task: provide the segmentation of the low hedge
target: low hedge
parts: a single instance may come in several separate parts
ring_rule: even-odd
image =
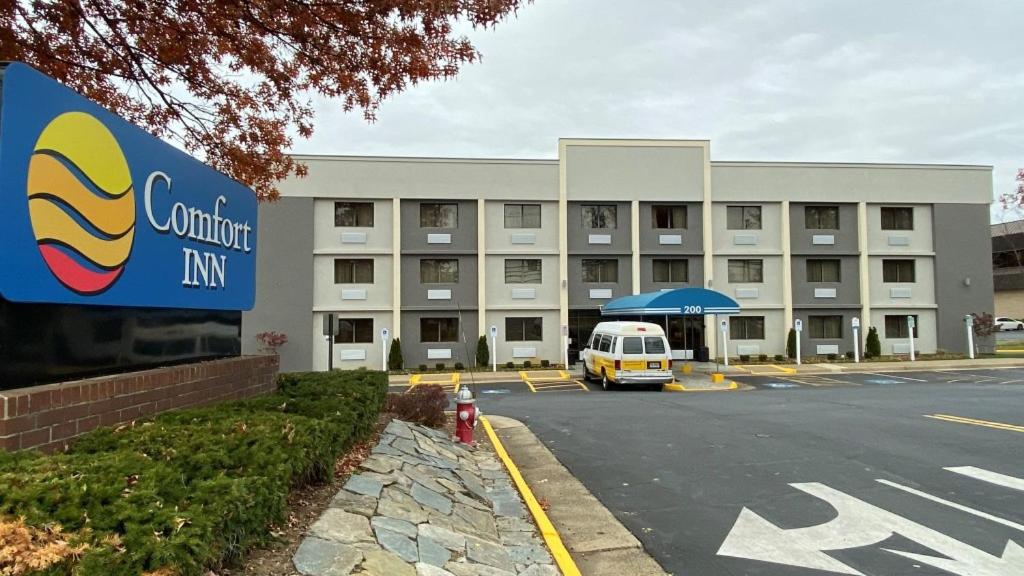
[[[270,525],[285,521],[287,493],[294,486],[331,479],[337,457],[373,430],[387,395],[387,377],[381,372],[361,371],[280,375],[278,392],[266,396],[166,414],[115,429],[99,429],[80,438],[67,454],[47,455],[25,453],[0,455],[0,517],[23,517],[26,525],[43,526],[59,523],[72,542],[89,544],[79,559],[67,559],[36,575],[130,576],[162,570],[161,575],[195,576],[240,558],[248,548],[268,542]]]

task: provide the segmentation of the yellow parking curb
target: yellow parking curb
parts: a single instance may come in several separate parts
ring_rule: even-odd
[[[539,530],[547,545],[551,555],[557,564],[563,576],[581,576],[581,573],[563,543],[558,533],[514,463],[511,459],[485,416],[481,416],[480,420],[499,457],[505,465],[535,520]]]
[[[729,385],[724,388],[687,388],[680,383],[676,382],[663,385],[663,390],[674,392],[711,392],[732,391],[738,389],[738,384],[734,381],[729,381]]]

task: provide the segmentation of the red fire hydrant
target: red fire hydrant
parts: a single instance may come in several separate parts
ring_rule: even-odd
[[[473,444],[473,431],[481,412],[475,405],[475,400],[469,388],[464,387],[459,390],[456,399],[456,437],[459,442],[467,444]]]

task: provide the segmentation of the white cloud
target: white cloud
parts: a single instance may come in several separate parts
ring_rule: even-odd
[[[1024,3],[1004,1],[909,0],[905,1],[769,0],[755,3],[716,0],[647,0],[626,4],[613,0],[538,0],[495,29],[469,32],[485,57],[452,81],[418,85],[384,104],[375,124],[366,124],[358,113],[344,114],[335,103],[318,102],[318,119],[313,140],[296,142],[296,152],[311,153],[501,157],[555,157],[558,137],[670,137],[711,139],[713,159],[974,163],[995,165],[994,192],[1011,191],[1017,167],[1024,166],[1024,52],[1020,51],[1017,28],[1024,19]]]

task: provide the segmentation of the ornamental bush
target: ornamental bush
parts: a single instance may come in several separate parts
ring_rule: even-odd
[[[280,375],[278,392],[263,397],[168,413],[120,427],[99,429],[81,437],[66,454],[44,455],[37,453],[0,454],[0,519],[23,517],[27,526],[42,527],[59,524],[71,545],[88,545],[79,558],[50,568],[44,575],[125,576],[166,569],[179,576],[196,576],[238,560],[249,548],[269,542],[269,526],[286,521],[286,499],[290,488],[331,479],[338,456],[373,430],[387,395],[387,377],[381,372],[360,371]]]
[[[865,358],[876,358],[881,356],[881,350],[880,341],[876,327],[872,326],[869,329],[864,349],[864,354]]]
[[[442,426],[446,421],[445,411],[449,405],[449,399],[443,388],[438,385],[418,385],[401,394],[393,393],[388,395],[387,406],[387,411],[393,413],[398,418],[405,421],[417,423],[436,428]]]
[[[786,347],[786,354],[788,358],[792,359],[796,359],[796,340],[797,336],[795,330],[791,328],[788,333]]]
[[[478,340],[476,352],[476,362],[477,366],[487,368],[490,364],[490,352],[486,336],[480,336]]]

